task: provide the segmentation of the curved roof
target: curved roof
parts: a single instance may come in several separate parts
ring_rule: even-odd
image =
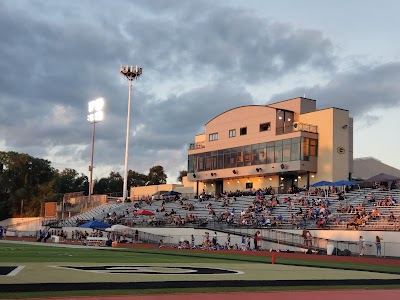
[[[278,108],[272,107],[268,105],[245,105],[243,106],[239,106],[228,110],[222,113],[221,113],[210,120],[204,125],[206,125],[212,121],[216,119],[222,115],[231,111],[242,108],[249,107],[261,107],[270,108],[276,110],[280,108]]]

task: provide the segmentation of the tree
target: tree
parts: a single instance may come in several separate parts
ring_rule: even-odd
[[[109,193],[121,193],[123,189],[123,179],[119,172],[111,172],[108,178],[109,182]]]
[[[177,181],[182,183],[183,179],[183,177],[187,176],[187,173],[189,173],[185,170],[183,170],[179,172],[179,176],[177,177]]]
[[[150,168],[148,176],[148,181],[150,181],[153,185],[164,184],[167,182],[167,176],[164,171],[164,169],[162,166],[158,165],[151,168]]]
[[[40,187],[45,185],[53,180],[56,172],[50,165],[50,161],[33,157],[27,154],[22,154],[15,152],[0,152],[0,164],[3,166],[0,169],[0,219],[7,218],[13,216],[27,216],[34,215],[37,211],[37,207],[41,206],[40,202],[37,198],[42,193],[43,198],[45,195],[40,191]]]
[[[79,174],[76,170],[68,168],[67,168],[60,172],[57,172],[58,181],[57,182],[57,189],[59,193],[64,193],[79,192],[83,191],[87,194],[88,193],[89,185],[87,176],[83,174]]]
[[[145,185],[148,180],[148,176],[144,174],[131,170],[129,170],[128,173],[128,188],[132,187],[143,186]]]

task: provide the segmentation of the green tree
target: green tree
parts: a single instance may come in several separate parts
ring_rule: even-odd
[[[123,189],[123,179],[119,172],[111,172],[108,178],[109,180],[109,187],[110,193],[121,193]]]
[[[63,193],[79,192],[84,191],[86,195],[88,193],[89,185],[87,176],[83,174],[84,173],[80,174],[74,169],[67,168],[62,171],[57,173],[58,180],[57,181],[57,189],[59,193]]]
[[[151,184],[156,185],[161,184],[165,184],[167,181],[167,176],[164,171],[164,169],[162,166],[158,165],[151,168],[150,168],[148,176],[148,182],[149,180]]]
[[[40,194],[39,188],[54,179],[55,171],[51,166],[49,161],[43,159],[35,158],[27,154],[22,154],[15,152],[0,152],[0,163],[2,166],[0,170],[0,219],[7,218],[13,216],[27,216],[34,215],[37,210],[37,206],[41,207],[39,203],[35,200]]]
[[[185,170],[183,170],[179,172],[179,176],[177,177],[177,181],[182,183],[183,179],[183,177],[187,176],[187,173],[189,173]]]
[[[143,186],[145,185],[148,180],[148,176],[144,174],[131,170],[129,170],[128,173],[128,188],[132,187]]]

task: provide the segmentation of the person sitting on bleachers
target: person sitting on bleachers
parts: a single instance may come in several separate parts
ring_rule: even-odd
[[[395,217],[393,212],[390,212],[390,213],[387,219],[389,220],[387,221],[392,221],[390,222],[395,221],[396,221],[396,217]]]
[[[395,181],[393,181],[390,186],[390,190],[397,189],[397,185]]]
[[[324,228],[326,224],[326,219],[324,217],[320,217],[317,221],[316,223],[316,227],[319,229]]]
[[[349,220],[346,226],[346,228],[349,228],[349,226],[354,226],[354,229],[358,230],[358,224],[356,220],[357,219],[356,216],[352,216]]]
[[[334,216],[333,225],[340,225],[342,222],[343,221],[340,215],[341,214],[337,214],[335,218]]]
[[[374,220],[376,220],[380,218],[380,214],[379,210],[375,207],[373,207],[372,210],[371,214],[371,218]]]
[[[375,194],[372,192],[369,197],[368,200],[369,203],[375,202]]]

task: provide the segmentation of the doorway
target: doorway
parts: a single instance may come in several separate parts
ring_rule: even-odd
[[[215,183],[215,195],[218,195],[223,193],[223,180],[216,180]]]

